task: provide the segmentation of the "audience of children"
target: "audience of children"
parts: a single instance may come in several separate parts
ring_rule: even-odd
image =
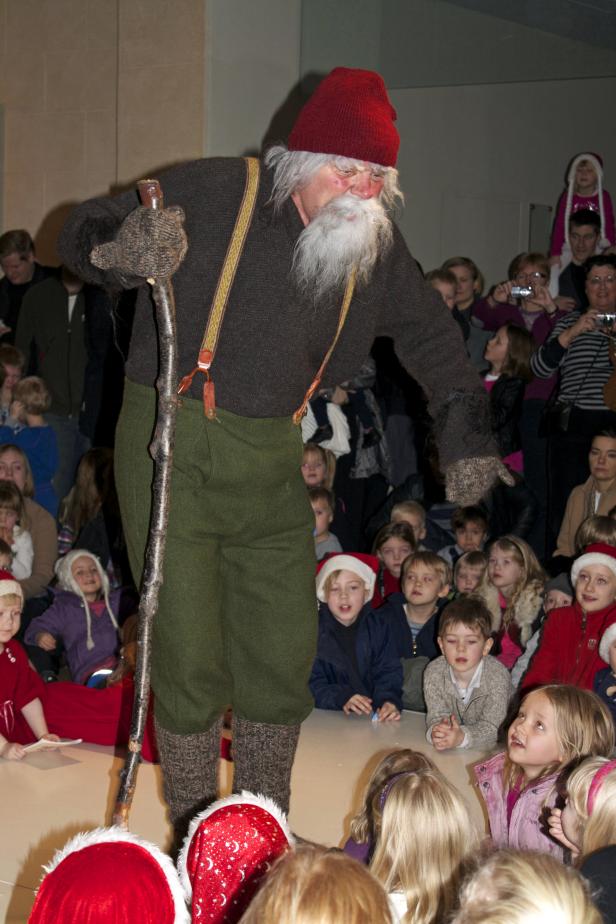
[[[483,599],[492,615],[492,626],[496,636],[497,648],[495,652],[497,658],[509,669],[513,666],[535,630],[540,619],[545,575],[534,553],[528,544],[515,536],[506,535],[493,542],[489,548],[487,568],[475,592]]]
[[[437,640],[442,656],[428,664],[423,675],[424,693],[427,710],[426,722],[428,739],[438,751],[456,748],[489,748],[496,744],[499,727],[505,719],[512,690],[510,672],[490,654],[493,644],[491,614],[480,598],[465,596],[448,604],[441,613]]]
[[[377,556],[380,562],[375,589],[374,606],[377,607],[393,593],[399,593],[401,589],[400,580],[402,564],[409,555],[415,551],[417,545],[413,529],[404,521],[390,523],[382,527],[375,538],[373,548],[373,554]]]
[[[615,745],[614,727],[608,710],[594,693],[573,686],[556,684],[543,687],[527,694],[522,701],[517,715],[508,729],[507,750],[474,767],[481,795],[485,801],[493,844],[497,847],[507,846],[548,852],[562,859],[564,849],[546,834],[544,815],[555,806],[557,795],[555,784],[559,774],[570,762],[590,754],[609,757]]]
[[[25,507],[22,495],[18,487],[11,481],[0,480],[0,537],[10,547],[11,561],[7,568],[17,580],[23,580],[31,576],[34,556],[34,551],[31,534],[22,525],[25,521]]]
[[[118,620],[121,592],[117,590],[110,593],[108,578],[99,560],[88,551],[79,549],[70,552],[58,561],[55,569],[58,580],[58,588],[52,604],[39,616],[31,621],[25,633],[25,642],[53,652],[60,642],[65,651],[71,679],[77,683],[95,683],[94,674],[102,681],[106,673],[111,673],[117,664],[119,647]]]
[[[11,443],[23,449],[28,458],[33,475],[35,492],[34,500],[56,518],[58,507],[58,500],[52,481],[58,467],[58,449],[55,431],[45,422],[44,413],[49,409],[51,402],[51,395],[44,381],[37,376],[30,376],[18,382],[14,387],[11,408],[11,416],[4,426],[0,427],[0,444]]]
[[[456,561],[454,568],[453,575],[454,587],[456,595],[466,594],[470,594],[475,592],[485,572],[487,565],[487,557],[484,552],[478,550],[463,553]]]
[[[367,715],[380,722],[399,720],[402,706],[402,669],[394,648],[386,621],[380,614],[371,610],[377,564],[370,556],[339,554],[326,559],[318,572],[316,583],[317,598],[320,602],[317,652],[310,678],[309,685],[317,708],[341,710],[346,714]]]
[[[459,557],[466,552],[482,550],[488,534],[488,521],[485,511],[479,506],[468,506],[455,509],[451,518],[451,524],[455,537],[455,544],[440,549],[438,554],[453,566]]]
[[[329,529],[333,520],[334,510],[334,498],[332,492],[323,487],[308,487],[308,494],[315,518],[314,536],[316,557],[318,562],[329,554],[342,552],[343,550],[337,538]]]
[[[336,468],[336,460],[334,454],[316,443],[309,442],[304,445],[301,469],[302,476],[307,488],[323,487],[332,492]],[[351,529],[346,516],[344,505],[339,497],[335,497],[334,512],[332,523],[332,531],[345,551],[354,551],[353,544],[351,540]]]
[[[575,600],[571,606],[552,611],[544,622],[538,646],[532,658],[528,669],[521,682],[523,690],[542,684],[560,683],[572,683],[585,689],[592,689],[595,675],[604,665],[599,654],[600,641],[606,629],[616,622],[616,547],[597,543],[587,547],[584,553],[575,560],[571,572],[571,580],[575,590]]]

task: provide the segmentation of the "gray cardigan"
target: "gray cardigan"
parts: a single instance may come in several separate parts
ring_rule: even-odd
[[[443,655],[426,666],[424,674],[424,696],[427,708],[426,724],[430,741],[432,727],[445,717],[456,716],[467,735],[467,748],[488,748],[496,744],[498,730],[505,717],[512,692],[512,685],[509,671],[490,654],[483,658],[483,670],[479,686],[472,692],[469,700],[466,704],[458,697],[456,689],[451,679],[449,667]]]

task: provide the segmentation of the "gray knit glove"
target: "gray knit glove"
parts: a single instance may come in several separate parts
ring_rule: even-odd
[[[102,270],[115,270],[123,281],[138,278],[158,278],[171,276],[180,265],[187,251],[188,243],[183,227],[184,213],[180,206],[174,206],[161,210],[140,206],[130,213],[123,222],[114,241],[96,246],[90,254],[91,263]]]
[[[446,470],[446,496],[448,500],[461,506],[465,506],[475,504],[483,498],[498,480],[512,487],[515,483],[514,478],[504,464],[495,456],[463,458],[452,464]]]

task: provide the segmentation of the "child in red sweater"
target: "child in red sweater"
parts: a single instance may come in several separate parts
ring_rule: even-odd
[[[522,680],[521,686],[523,691],[539,685],[564,682],[592,691],[595,673],[604,666],[599,654],[600,639],[607,628],[616,622],[616,547],[597,542],[587,547],[582,555],[574,561],[571,572],[571,579],[575,589],[575,599],[573,605],[552,610],[545,621],[539,645]]]

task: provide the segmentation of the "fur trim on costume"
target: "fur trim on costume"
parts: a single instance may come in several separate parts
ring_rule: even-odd
[[[541,582],[531,582],[524,588],[515,602],[513,616],[515,623],[520,629],[520,641],[524,647],[531,636],[531,627],[537,616],[543,601],[543,588]],[[501,629],[502,617],[499,601],[499,592],[493,585],[489,584],[482,589],[478,589],[474,592],[482,597],[492,617],[492,631],[497,632]]]
[[[616,549],[604,543],[595,543],[588,546],[580,556],[575,559],[571,568],[571,579],[574,586],[575,586],[580,570],[585,567],[592,565],[601,565],[609,569],[614,576],[616,576]]]
[[[200,824],[218,811],[228,806],[248,804],[258,806],[273,817],[281,829],[291,847],[295,845],[295,841],[290,829],[286,816],[274,800],[261,794],[254,794],[245,790],[238,794],[234,794],[216,801],[194,817],[190,823],[189,828],[177,861],[178,874],[187,902],[192,899],[192,884],[188,875],[187,866],[188,854],[193,837]]]
[[[163,853],[158,846],[118,826],[98,827],[90,831],[79,833],[72,838],[59,850],[55,854],[50,863],[44,866],[44,875],[50,874],[66,859],[71,855],[95,845],[113,843],[126,843],[133,844],[147,851],[160,867],[171,893],[175,912],[175,924],[189,924],[190,917],[179,880],[178,874],[170,857]]]

